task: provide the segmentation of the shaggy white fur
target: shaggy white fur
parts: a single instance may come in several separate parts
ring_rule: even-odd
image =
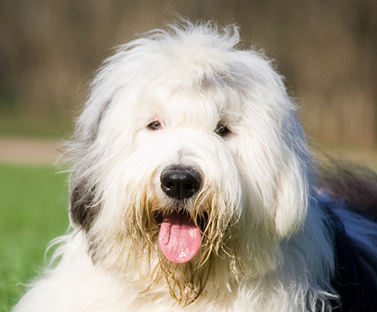
[[[135,311],[317,311],[331,309],[330,301],[338,297],[331,285],[335,262],[331,231],[324,221],[326,214],[316,197],[314,168],[315,162],[296,114],[296,106],[287,94],[281,77],[274,70],[271,62],[255,51],[237,49],[240,40],[238,30],[234,25],[219,31],[213,23],[196,25],[186,22],[181,25],[171,25],[168,30],[155,30],[143,37],[122,46],[106,61],[93,82],[89,99],[77,123],[75,138],[67,152],[72,161],[70,218],[73,229],[71,233],[59,239],[55,259],[60,259],[56,266],[47,270],[42,278],[34,283],[15,308],[14,312]],[[182,263],[168,261],[158,241],[161,224],[171,213],[186,214],[201,232],[201,245],[195,256]],[[172,198],[162,188],[161,175],[168,168],[184,168],[198,172],[200,186],[193,196],[183,199]]]

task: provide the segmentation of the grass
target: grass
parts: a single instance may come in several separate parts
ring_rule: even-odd
[[[57,174],[55,168],[46,166],[27,166],[4,164],[0,164],[0,312],[8,312],[25,290],[23,283],[29,282],[37,273],[38,269],[44,265],[44,252],[49,241],[55,237],[64,234],[68,226],[67,208],[67,199],[66,174]]]

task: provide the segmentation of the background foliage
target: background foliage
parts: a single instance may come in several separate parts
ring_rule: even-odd
[[[314,1],[292,0],[234,0],[230,1],[206,0],[106,0],[1,0],[0,8],[0,115],[18,121],[21,115],[31,116],[23,123],[26,128],[31,121],[31,129],[37,124],[45,125],[42,121],[51,120],[58,133],[65,132],[85,99],[88,82],[105,57],[112,53],[111,48],[133,38],[138,34],[151,29],[175,18],[175,12],[192,19],[217,20],[220,26],[236,22],[243,31],[244,47],[254,46],[265,49],[267,56],[275,59],[280,72],[287,77],[287,83],[292,94],[304,108],[301,113],[305,127],[310,136],[320,143],[327,145],[366,147],[376,147],[377,97],[377,0],[318,0]]]

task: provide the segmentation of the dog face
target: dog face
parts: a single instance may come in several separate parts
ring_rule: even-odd
[[[239,39],[237,28],[227,28],[220,34],[214,26],[185,24],[181,29],[173,25],[169,32],[158,31],[121,47],[116,54],[108,59],[94,81],[90,97],[78,123],[76,137],[71,150],[74,160],[71,193],[71,220],[76,228],[85,231],[94,262],[122,273],[129,280],[153,290],[153,285],[166,284],[174,298],[184,305],[190,303],[204,291],[206,283],[215,287],[217,279],[222,279],[225,284],[245,276],[262,274],[274,269],[280,261],[279,242],[300,230],[305,219],[309,186],[311,182],[310,155],[301,126],[296,120],[295,107],[287,95],[280,76],[273,70],[269,62],[256,52],[236,50]]]

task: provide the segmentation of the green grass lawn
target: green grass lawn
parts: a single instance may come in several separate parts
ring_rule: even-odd
[[[4,164],[0,164],[0,312],[9,311],[26,288],[21,284],[30,282],[44,264],[44,252],[49,241],[55,237],[64,234],[68,227],[67,204],[67,188],[66,184],[67,174],[56,173],[56,168],[45,166],[29,166]]]

